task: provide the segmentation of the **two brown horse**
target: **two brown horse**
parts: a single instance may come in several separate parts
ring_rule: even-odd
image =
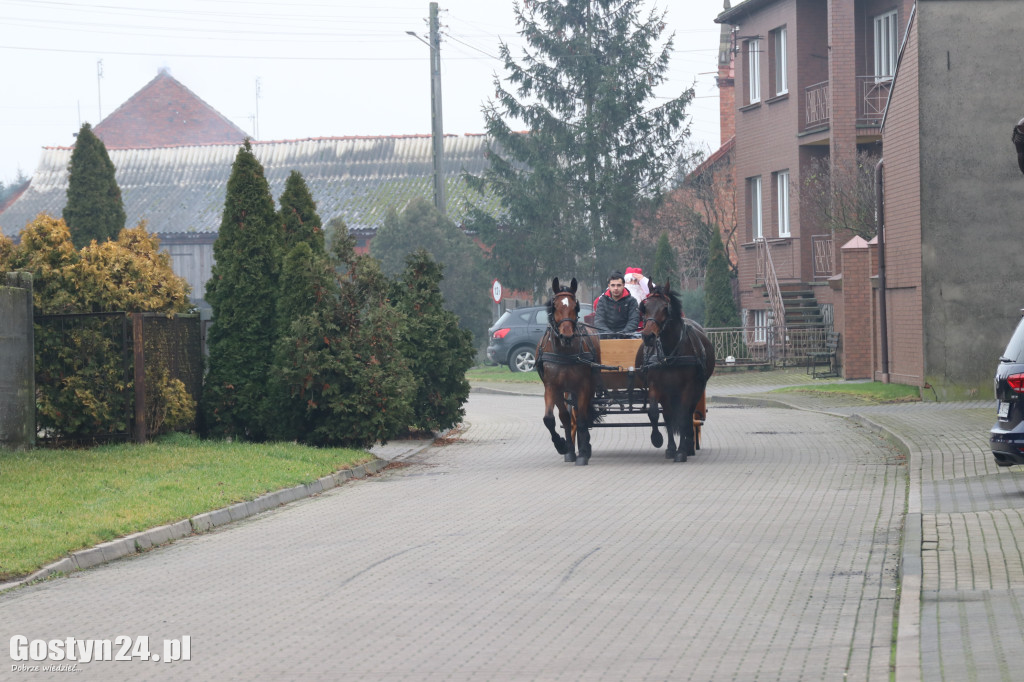
[[[701,327],[695,323],[684,319],[679,298],[667,283],[662,287],[653,286],[650,295],[641,303],[640,312],[643,323],[643,344],[637,352],[636,366],[644,372],[648,386],[648,415],[652,426],[651,441],[655,448],[660,448],[664,441],[658,427],[660,405],[668,434],[668,445],[665,457],[682,463],[695,454],[694,411],[703,397],[707,382],[714,372],[715,355],[713,346]],[[679,438],[677,447],[676,434]]]
[[[579,323],[579,304],[576,297],[577,281],[574,277],[568,287],[561,286],[557,277],[552,280],[553,296],[548,303],[548,327],[536,350],[537,368],[545,387],[545,410],[543,421],[558,452],[564,455],[565,462],[574,462],[578,465],[588,465],[591,453],[589,428],[599,417],[592,403],[597,381],[597,368],[600,364],[600,347],[597,334]],[[556,406],[565,436],[557,434],[553,411]],[[575,444],[578,440],[579,456],[575,452]],[[571,406],[566,399],[566,394],[571,395]]]

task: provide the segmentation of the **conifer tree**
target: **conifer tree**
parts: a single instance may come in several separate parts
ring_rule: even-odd
[[[261,408],[264,403],[277,323],[276,306],[283,240],[281,227],[263,170],[247,140],[236,156],[228,182],[222,221],[214,248],[215,261],[205,297],[212,307],[213,322],[208,335],[209,369],[204,388],[202,416],[205,434],[219,436],[229,436],[257,440],[266,437],[266,420]]]
[[[279,299],[277,303],[277,334],[284,333],[298,315],[309,312],[308,299],[324,286],[320,278],[314,275],[313,269],[319,270],[324,266],[327,257],[322,222],[315,203],[301,174],[293,170],[286,181],[285,189],[280,198],[279,218],[282,227],[284,264],[292,260],[292,269],[286,274],[283,269]],[[301,244],[306,247],[293,254],[294,249]]]
[[[720,232],[716,229],[711,232],[709,259],[704,289],[705,297],[704,326],[716,328],[721,327],[735,327],[740,325],[740,320],[733,295],[728,263]]]
[[[490,219],[478,211],[472,212],[471,226],[490,247],[496,274],[513,288],[538,289],[556,273],[596,280],[621,267],[620,258],[628,248],[640,203],[662,190],[673,167],[680,142],[688,133],[684,112],[693,96],[692,88],[667,101],[653,103],[655,89],[665,81],[674,38],[670,37],[660,45],[665,13],[643,11],[643,0],[563,0],[515,4],[515,15],[526,49],[519,63],[506,43],[499,46],[508,84],[496,78],[496,100],[485,105],[485,126],[495,143],[485,175],[471,184],[496,193],[506,211],[501,220]]]
[[[276,417],[271,423],[270,435],[276,439],[304,441],[312,426],[307,418],[307,398],[297,377],[304,374],[293,352],[296,345],[303,343],[301,330],[310,331],[312,319],[320,320],[330,314],[338,299],[338,286],[326,253],[314,251],[309,242],[299,241],[288,253],[284,260],[280,280],[278,304],[278,329],[274,355],[274,361],[269,383],[267,412],[273,411]]]
[[[433,259],[443,267],[444,276],[439,285],[445,308],[457,314],[456,323],[473,333],[478,340],[486,340],[486,330],[492,321],[488,294],[490,281],[484,270],[482,250],[463,230],[435,209],[432,203],[421,197],[413,198],[401,214],[391,210],[369,245],[371,254],[380,261],[384,273],[389,276],[400,276],[407,264],[408,256],[420,249],[427,251]]]
[[[395,282],[394,298],[398,307],[408,317],[408,333],[403,337],[400,350],[408,362],[415,381],[415,394],[413,399],[414,423],[418,428],[440,431],[458,424],[464,414],[463,405],[468,398],[470,386],[465,376],[466,371],[472,366],[475,354],[470,332],[458,326],[458,317],[444,308],[440,288],[443,266],[436,262],[426,250],[420,249],[407,256],[405,269],[400,279]]]
[[[312,300],[312,312],[298,316],[278,345],[280,360],[274,368],[280,380],[289,387],[289,418],[295,418],[295,438],[313,445],[366,447],[376,442],[384,442],[405,431],[414,420],[412,404],[416,384],[399,347],[400,339],[407,334],[407,316],[390,301],[392,288],[375,259],[354,254],[354,241],[342,225],[333,236],[332,276],[336,277],[337,287],[325,287],[325,294]]]
[[[102,242],[116,238],[121,229],[125,227],[126,218],[120,190],[115,179],[115,168],[102,141],[93,133],[90,124],[84,123],[79,131],[69,166],[69,183],[67,193],[67,202],[63,210],[63,218],[71,233],[74,246],[79,249],[89,244],[91,240]]]
[[[284,248],[285,254],[299,242],[307,242],[315,253],[324,254],[325,250],[322,222],[314,200],[302,175],[294,169],[287,178],[284,191],[280,198],[280,216],[284,232]]]
[[[669,241],[667,233],[662,232],[657,243],[650,279],[661,287],[666,281],[670,282],[673,289],[678,290],[678,268],[674,251]]]

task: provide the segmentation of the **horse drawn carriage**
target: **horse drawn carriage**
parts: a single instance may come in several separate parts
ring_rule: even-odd
[[[643,326],[640,338],[600,338],[594,329],[580,323],[575,278],[566,288],[555,278],[552,283],[554,295],[549,303],[549,328],[537,348],[538,370],[545,385],[545,422],[557,450],[568,460],[584,466],[591,456],[590,427],[651,426],[651,443],[658,449],[665,443],[659,428],[664,426],[669,438],[665,457],[683,463],[699,448],[700,432],[706,413],[705,385],[715,369],[714,348],[700,326],[684,319],[678,298],[667,285],[653,288],[641,305]],[[622,422],[608,418],[621,415],[647,414],[648,422]],[[556,432],[553,411],[557,408],[565,437]]]
[[[640,334],[631,337],[613,336],[600,338],[601,361],[600,376],[593,402],[603,418],[592,427],[644,427],[650,425],[649,421],[624,421],[607,418],[619,415],[649,415],[647,373],[642,366],[636,366],[636,359],[643,349],[643,340]],[[694,448],[700,450],[700,433],[707,414],[706,392],[702,392],[693,414]],[[659,424],[665,426],[664,420]]]

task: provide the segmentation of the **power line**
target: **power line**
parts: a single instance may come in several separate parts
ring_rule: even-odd
[[[384,62],[397,61],[422,61],[422,57],[368,57],[364,55],[355,57],[334,57],[312,56],[278,55],[197,54],[166,53],[156,52],[126,51],[96,50],[8,46],[0,46],[0,50],[13,50],[76,54],[92,54],[114,56],[172,57],[177,58],[251,60],[312,61],[333,62],[360,61],[364,62],[371,61]],[[470,60],[480,60],[476,57],[451,57],[445,59]]]

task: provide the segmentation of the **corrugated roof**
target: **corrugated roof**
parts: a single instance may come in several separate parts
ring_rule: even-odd
[[[433,197],[431,136],[408,136],[323,138],[252,143],[253,151],[262,164],[276,203],[292,170],[302,173],[325,224],[340,215],[351,230],[376,230],[390,207],[400,211],[414,196]],[[116,181],[120,186],[129,227],[145,218],[150,231],[160,234],[193,233],[215,233],[219,228],[228,178],[239,147],[235,145],[210,144],[142,149],[111,149],[108,153],[116,169]],[[3,235],[14,236],[42,211],[59,218],[65,205],[71,147],[47,147],[26,191],[0,214]],[[470,204],[480,205],[489,212],[498,213],[500,203],[493,197],[485,199],[466,185],[461,173],[482,174],[487,165],[488,139],[481,135],[447,136],[444,142],[447,212],[456,223],[464,221]]]

